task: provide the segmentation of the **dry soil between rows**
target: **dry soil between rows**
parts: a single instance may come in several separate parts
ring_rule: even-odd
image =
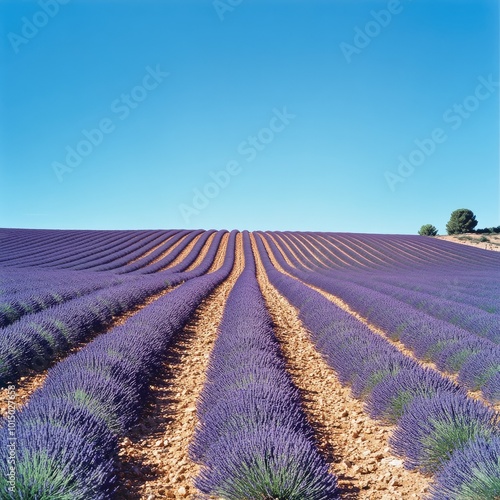
[[[173,239],[173,235],[171,235],[161,242],[157,244],[143,254],[136,258],[131,260],[132,261],[127,262],[127,266],[147,257],[148,256],[161,246],[166,244],[172,237]]]
[[[174,260],[161,269],[161,271],[167,270],[181,263],[189,254],[198,241],[202,237],[202,233],[194,237],[192,241],[190,241],[174,259]]]

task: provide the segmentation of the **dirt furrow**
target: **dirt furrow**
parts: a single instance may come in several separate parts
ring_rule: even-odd
[[[42,386],[45,381],[47,375],[47,371],[21,377],[16,383],[10,385],[14,385],[14,398],[11,404],[17,409],[21,408],[25,404],[26,404],[32,393],[38,388]],[[6,416],[9,408],[9,391],[8,387],[0,389],[0,417]]]
[[[229,233],[225,233],[221,241],[216,255],[214,261],[208,270],[207,274],[215,271],[222,267],[225,257],[227,251],[227,247],[229,239]]]
[[[188,266],[185,270],[185,272],[191,271],[192,270],[199,266],[200,264],[205,258],[217,233],[213,232],[209,237],[204,245],[200,251],[194,262]]]
[[[342,498],[376,500],[415,499],[422,498],[428,488],[429,479],[417,472],[404,469],[402,460],[390,453],[388,442],[392,427],[382,426],[367,416],[363,409],[363,403],[350,396],[350,390],[340,384],[335,373],[325,362],[312,343],[307,331],[299,320],[297,311],[270,283],[258,258],[258,279],[275,325],[275,330],[293,380],[303,395],[303,407],[316,435],[319,447],[330,465],[330,470],[339,477]]]
[[[155,264],[166,257],[169,254],[176,248],[184,242],[184,240],[188,237],[187,233],[186,235],[182,236],[179,240],[172,245],[170,246],[152,261],[147,265],[149,266]]]
[[[240,233],[237,240],[236,262],[231,274],[204,302],[193,319],[175,341],[161,370],[151,387],[152,392],[140,423],[121,442],[119,455],[121,460],[119,474],[121,487],[118,493],[118,498],[128,499],[193,498],[196,494],[193,481],[199,470],[199,466],[190,460],[188,450],[197,424],[196,411],[196,404],[205,382],[205,374],[227,297],[243,267],[243,256]]]
[[[173,261],[163,268],[160,270],[168,270],[168,269],[173,267],[182,262],[191,251],[198,241],[201,238],[202,234],[198,234],[200,235],[195,236],[191,242],[187,245]]]
[[[128,262],[127,261],[127,265],[133,264],[134,263],[141,259],[142,259],[146,257],[152,253],[158,248],[162,245],[169,241],[173,236],[174,235],[170,236],[160,243],[156,245],[142,255]]]

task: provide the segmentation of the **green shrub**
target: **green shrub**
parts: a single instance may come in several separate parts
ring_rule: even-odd
[[[449,235],[456,234],[461,234],[465,233],[472,232],[478,223],[474,214],[471,210],[467,209],[458,209],[452,212],[449,222],[446,224],[446,228]]]
[[[436,236],[438,233],[438,229],[437,231],[436,227],[431,224],[424,224],[420,229],[418,233],[419,235],[424,236]]]

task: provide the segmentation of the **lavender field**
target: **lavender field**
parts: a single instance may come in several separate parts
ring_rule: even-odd
[[[500,254],[431,237],[345,233],[190,230],[112,231],[2,229],[0,233],[0,377],[2,396],[0,432],[0,499],[74,500],[187,498],[320,500],[333,498],[467,500],[500,499]]]

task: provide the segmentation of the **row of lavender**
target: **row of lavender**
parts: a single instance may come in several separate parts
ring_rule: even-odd
[[[134,233],[119,236],[111,232],[106,238],[101,235],[98,239],[89,231],[86,238],[79,242],[79,238],[70,237],[67,242],[61,242],[59,238],[55,236],[51,242],[47,242],[40,248],[30,246],[26,254],[16,255],[15,246],[5,254],[9,257],[0,258],[0,265],[20,267],[35,267],[39,269],[46,267],[61,269],[101,271],[112,271],[120,274],[133,272],[146,273],[158,272],[164,269],[197,237],[205,241],[216,231],[206,231],[175,230],[171,231],[138,231]]]
[[[17,259],[33,254],[33,249],[38,253],[44,251],[47,245],[62,244],[67,243],[71,240],[77,243],[85,236],[86,241],[99,235],[100,238],[111,237],[114,233],[115,237],[119,234],[123,236],[125,232],[94,231],[62,230],[51,230],[7,229],[5,228],[0,230],[0,263]],[[131,236],[131,231],[127,233]]]
[[[40,231],[45,237],[34,231],[21,232],[9,243],[3,240],[0,252],[0,264],[19,267],[34,266],[49,266],[55,262],[60,261],[64,264],[65,259],[76,259],[91,257],[99,252],[117,251],[121,248],[125,248],[144,240],[151,241],[152,238],[159,237],[167,238],[171,232],[159,231],[50,231],[46,232]],[[1,235],[6,231],[2,230]]]
[[[414,273],[410,275],[403,282],[400,276],[394,275],[382,276],[380,282],[386,282],[403,290],[424,293],[429,296],[448,300],[458,304],[465,304],[490,313],[499,315],[500,311],[500,298],[498,294],[499,273],[493,269],[488,272],[483,271],[476,273],[463,273],[451,275],[443,270],[442,272]]]
[[[274,232],[273,235],[292,245],[301,245],[309,250],[311,258],[316,264],[327,268],[368,270],[373,269],[401,269],[424,268],[430,264],[437,265],[449,265],[466,268],[468,272],[474,269],[489,269],[493,266],[498,266],[500,256],[484,251],[433,239],[413,236],[353,234],[343,233],[307,233]],[[191,233],[187,231],[48,231],[10,230],[2,229],[0,233],[2,244],[0,251],[0,265],[28,266],[32,265],[56,267],[61,266],[75,266],[92,267],[94,259],[101,260],[100,265],[110,264],[113,260],[105,261],[108,256],[115,258],[115,254],[121,258],[133,253],[137,257],[164,243],[175,235]]]
[[[462,271],[462,281],[466,277],[467,293],[461,292],[457,302],[437,296],[443,292],[442,288],[427,294],[414,290],[410,292],[402,288],[401,284],[419,283],[415,278],[416,273],[339,273],[323,272],[313,277],[311,282],[342,297],[361,314],[367,317],[395,338],[400,340],[418,356],[436,363],[440,369],[454,373],[459,372],[461,382],[473,390],[481,389],[485,397],[494,404],[500,400],[500,357],[497,345],[500,340],[500,317],[496,312],[500,307],[498,280],[500,273],[498,265],[486,271]],[[420,285],[429,289],[429,284],[436,280],[436,275],[449,284],[450,276],[454,276],[449,267],[441,266],[425,273],[420,272]],[[472,249],[478,262],[484,258],[483,252]],[[491,341],[494,345],[473,337],[468,332]],[[438,318],[453,324],[451,326],[442,321],[433,321]],[[360,287],[347,284],[355,281]],[[324,280],[325,274],[334,279]],[[498,261],[498,256],[487,256]],[[453,277],[453,283],[459,281]]]
[[[234,247],[236,234],[232,232],[223,266],[217,271],[191,280],[157,300],[132,317],[124,324],[99,337],[84,348],[49,370],[45,385],[35,392],[27,405],[15,415],[15,426],[5,425],[0,431],[0,497],[16,499],[33,498],[70,498],[74,500],[109,499],[116,487],[116,459],[118,450],[117,437],[123,435],[136,421],[148,391],[150,379],[158,369],[171,342],[192,316],[203,299],[227,277],[234,264]],[[15,464],[11,458],[11,452],[15,458]]]
[[[157,256],[164,252],[180,239],[186,237],[184,241],[171,251],[155,266],[149,266],[146,272],[150,274],[165,269],[175,260],[198,233],[182,231],[165,243],[146,257],[130,263],[131,255],[120,258],[115,258],[112,265],[95,268],[91,271],[99,271],[116,270],[120,266],[119,273],[133,273],[128,275],[118,276],[110,272],[88,272],[84,274],[71,271],[37,269],[29,268],[1,268],[0,311],[0,328],[9,325],[24,315],[36,312],[97,290],[138,278],[135,272],[152,262]],[[189,255],[178,264],[167,269],[170,272],[181,272],[194,262],[214,231],[206,231],[201,236]],[[212,243],[217,249],[226,231],[218,231]]]
[[[78,344],[85,341],[90,335],[100,333],[112,323],[115,317],[124,313],[145,302],[147,298],[165,289],[172,284],[162,276],[156,276],[148,280],[143,279],[139,282],[126,283],[95,292],[46,309],[38,313],[26,315],[14,323],[0,330],[0,386],[4,387],[8,384],[14,382],[31,370],[44,370],[52,361]]]
[[[61,259],[59,258],[43,265],[48,265],[59,268],[68,268],[76,270],[85,270],[100,271],[113,270],[123,264],[126,264],[138,258],[153,247],[166,242],[168,246],[179,239],[185,234],[180,234],[176,231],[168,231],[167,233],[158,235],[154,234],[149,236],[139,235],[124,241],[119,244],[114,243],[104,248],[100,246],[95,249],[91,249],[84,253],[80,253],[77,255],[70,253],[68,257]]]
[[[433,499],[466,498],[493,498],[500,493],[500,470],[498,466],[500,458],[500,419],[498,414],[481,403],[468,398],[463,389],[433,371],[424,368],[403,354],[381,337],[372,333],[365,325],[301,282],[277,271],[272,264],[261,239],[257,236],[256,241],[267,273],[272,283],[299,311],[301,320],[311,333],[311,338],[329,365],[336,371],[341,382],[351,387],[353,394],[365,401],[367,412],[374,418],[397,425],[390,443],[396,453],[405,457],[407,467],[418,469],[425,473],[436,474],[431,494]]]
[[[449,321],[478,334],[498,332],[498,326],[500,306],[500,298],[498,294],[498,281],[500,277],[500,255],[473,249],[474,259],[463,256],[461,267],[457,268],[453,260],[443,262],[436,266],[431,255],[418,269],[418,273],[412,269],[396,272],[386,269],[382,272],[348,273],[348,277],[378,289],[410,304],[436,317]],[[327,268],[332,262],[333,251],[326,246],[321,247],[316,243],[319,236],[308,239],[311,249],[309,257],[318,256],[321,250],[327,257],[325,264]],[[405,293],[408,289],[412,289],[412,294]],[[481,269],[474,269],[478,265],[482,265]],[[444,245],[442,256],[446,255]],[[429,238],[422,238],[425,243]],[[462,249],[467,247],[455,245]],[[291,239],[298,240],[297,236]]]
[[[248,232],[243,232],[245,268],[228,297],[218,335],[211,355],[206,381],[197,409],[200,422],[190,451],[193,459],[203,465],[202,471],[196,482],[197,486],[203,493],[229,499],[268,498],[306,499],[315,500],[336,498],[336,478],[328,473],[328,466],[315,447],[312,430],[301,408],[300,395],[287,373],[270,317],[256,279],[254,262]]]
[[[293,275],[344,300],[352,309],[381,329],[393,340],[399,340],[420,359],[434,362],[440,370],[452,373],[458,373],[460,383],[471,390],[480,390],[485,398],[493,404],[500,402],[500,348],[498,344],[498,336],[495,330],[500,323],[490,324],[491,329],[481,337],[469,331],[445,321],[437,319],[410,305],[388,295],[352,282],[359,278],[353,274],[344,274],[333,276],[327,272],[311,271],[302,270],[299,262],[285,245],[280,248],[294,266],[288,265],[273,239],[268,237],[267,241],[280,265]]]
[[[157,260],[166,266],[175,259],[188,243],[200,233],[195,231],[179,231],[175,234],[171,235],[165,240],[161,239],[160,241],[154,240],[151,245],[141,245],[136,248],[127,247],[118,255],[109,256],[98,254],[89,262],[85,264],[85,267],[94,271],[105,271],[109,270],[115,272],[120,273],[140,272],[143,267],[150,269],[148,266]]]
[[[76,245],[84,236],[86,245],[92,240],[93,232],[85,232],[79,234],[63,231],[65,238],[61,244],[60,240],[63,235],[58,235],[58,231],[52,232],[48,248],[29,245],[22,236],[30,231],[23,232],[18,235],[22,242],[17,242],[17,248],[22,247],[29,255],[28,260],[19,255],[9,253],[9,249],[2,246],[3,254],[7,253],[10,259],[1,263],[16,267],[0,267],[0,328],[9,325],[25,315],[34,313],[113,285],[137,280],[137,277],[117,276],[111,273],[77,273],[73,271],[52,270],[40,268],[42,261],[46,264],[50,262],[58,263],[61,268],[68,259],[74,262],[73,269],[78,269],[78,262],[95,259],[96,253],[103,252],[111,255],[110,259],[116,261],[121,253],[116,241],[118,235],[112,231],[103,235],[99,232],[99,243],[104,239],[112,241],[107,247],[92,248],[82,251]],[[127,233],[125,238],[122,234],[123,246],[130,248],[137,239],[140,245],[141,253],[145,241],[154,238],[156,234],[147,235],[140,233],[133,235]],[[64,244],[68,245],[69,239],[69,257],[65,258]],[[161,235],[161,240],[177,231],[172,231]],[[24,265],[29,267],[17,267]]]
[[[478,336],[486,338],[497,344],[500,343],[500,314],[482,309],[464,302],[458,303],[453,300],[435,296],[415,290],[408,290],[391,283],[383,283],[375,276],[358,277],[349,275],[350,280],[366,288],[374,290],[411,306],[435,318],[453,324]],[[497,307],[498,297],[491,296],[491,305]],[[332,278],[336,278],[336,274],[331,274]]]
[[[451,322],[480,336],[487,336],[498,342],[500,338],[500,317],[496,312],[500,310],[500,298],[498,294],[498,279],[500,279],[500,259],[497,259],[497,264],[486,271],[469,272],[468,266],[459,274],[469,276],[468,287],[474,287],[474,295],[469,293],[457,303],[454,299],[443,297],[443,286],[437,287],[426,293],[415,289],[410,292],[406,289],[401,287],[401,284],[419,282],[429,287],[439,274],[446,278],[444,293],[449,286],[450,278],[457,274],[452,272],[448,266],[431,267],[431,272],[421,269],[419,273],[410,271],[394,274],[389,272],[379,273],[373,272],[340,274],[337,272],[327,273],[339,279],[345,278],[375,289],[413,306],[439,319]],[[303,241],[303,247],[299,246],[310,261],[314,258],[323,257],[323,264],[327,265],[332,262],[333,252],[327,247],[312,244],[315,240],[311,237],[309,241]],[[299,240],[298,235],[290,240]],[[479,290],[486,292],[478,295]]]
[[[310,261],[318,267],[365,271],[398,269],[402,271],[414,269],[426,269],[429,265],[438,266],[442,265],[451,266],[456,269],[465,267],[469,270],[476,270],[487,269],[498,263],[499,256],[486,251],[467,247],[433,239],[407,235],[380,235],[339,233],[281,232],[277,231],[268,233],[281,242],[301,251],[305,249]]]
[[[217,232],[213,231],[181,231],[166,242],[160,245],[145,256],[143,256],[144,249],[135,252],[119,259],[114,260],[107,264],[101,264],[94,262],[93,271],[102,271],[111,270],[119,274],[129,273],[135,275],[151,274],[163,271],[174,272],[180,272],[187,268],[196,260],[204,246],[206,245],[211,236],[215,233],[215,237],[211,244],[211,248],[218,248],[221,241],[226,231],[222,230]],[[194,242],[196,238],[198,238],[189,253],[178,264],[171,266],[172,263],[186,250],[188,246]]]
[[[416,244],[420,246],[419,258],[417,263],[415,253],[409,254],[400,249],[400,255],[398,261],[394,257],[398,255],[381,246],[385,240],[390,241],[388,235],[378,238],[380,248],[372,246],[366,256],[368,261],[377,262],[384,265],[384,273],[377,274],[382,281],[415,289],[425,287],[431,295],[446,296],[448,291],[456,292],[456,286],[460,287],[467,301],[486,298],[496,299],[496,306],[500,305],[498,297],[491,297],[491,289],[497,289],[498,285],[491,273],[497,276],[500,262],[500,255],[496,253],[427,238],[417,238]],[[335,256],[338,252],[336,246],[336,238],[329,238],[321,233],[311,233],[307,239],[297,233],[289,234],[289,242],[295,241],[298,246],[307,242],[311,251],[310,256],[319,258],[327,268],[333,269]],[[366,245],[374,235],[357,236]],[[406,267],[402,272],[398,268],[397,263]],[[457,297],[454,292],[449,298]],[[447,290],[443,290],[443,284],[446,285]],[[435,248],[431,252],[431,243]],[[482,308],[480,301],[478,307]],[[347,270],[346,266],[342,267]]]
[[[76,247],[73,239],[61,248],[57,237],[43,252],[39,252],[33,247],[27,256],[18,258],[13,255],[4,262],[0,261],[0,265],[7,269],[24,266],[31,269],[36,268],[38,272],[45,267],[97,272],[108,271],[120,274],[130,273],[137,274],[149,274],[165,270],[192,242],[197,239],[196,247],[199,251],[215,232],[219,238],[228,231],[175,230],[173,231],[148,233],[140,231],[136,234],[118,239],[114,236],[110,241],[93,241],[89,234],[88,238],[93,244],[86,243],[82,248]]]
[[[47,309],[34,314],[25,315],[16,322],[0,330],[0,387],[13,382],[29,370],[41,370],[46,368],[53,360],[90,336],[100,332],[109,327],[116,317],[145,302],[149,297],[181,282],[201,276],[207,272],[214,261],[225,232],[219,232],[214,239],[203,260],[192,270],[183,272],[198,256],[200,250],[195,248],[179,265],[172,268],[167,272],[156,273],[152,276],[144,276],[137,280],[129,280],[123,284],[104,289]],[[233,240],[236,233],[232,233]]]
[[[85,240],[76,242],[73,238],[68,238],[67,242],[60,243],[56,237],[51,244],[44,245],[42,249],[32,248],[26,256],[15,257],[5,262],[5,265],[47,267],[84,269],[92,267],[94,262],[101,265],[129,254],[133,256],[135,251],[144,252],[152,246],[167,240],[175,235],[178,231],[170,231],[166,232],[140,232],[118,238],[112,234],[105,239],[100,237],[96,242],[90,233]]]
[[[385,235],[363,234],[350,234],[344,236],[345,249],[352,253],[354,260],[363,254],[367,264],[373,263],[376,255],[380,265],[384,268],[400,266],[406,268],[425,268],[430,265],[445,265],[459,269],[465,267],[469,270],[474,269],[487,269],[498,263],[500,256],[494,253],[433,238],[427,238],[414,235]],[[307,234],[308,241],[314,241],[317,234],[322,234],[331,247],[335,248],[339,241],[339,237],[337,233],[294,233],[303,237]]]
[[[1,270],[2,278],[2,289],[0,293],[0,328],[13,323],[25,315],[37,312],[102,289],[125,283],[135,283],[139,278],[135,276],[120,276],[110,273],[85,273],[85,275],[71,271],[49,270],[17,269],[10,268]]]
[[[33,244],[13,245],[11,249],[4,249],[4,256],[0,258],[0,264],[11,266],[68,268],[80,266],[85,267],[85,265],[97,259],[101,264],[105,262],[107,257],[112,260],[137,250],[144,252],[148,250],[149,246],[160,243],[175,235],[178,231],[159,231],[113,232],[95,234],[91,231],[79,233],[65,232],[64,239],[58,231],[54,231],[50,240],[37,244],[37,239],[33,238]]]

